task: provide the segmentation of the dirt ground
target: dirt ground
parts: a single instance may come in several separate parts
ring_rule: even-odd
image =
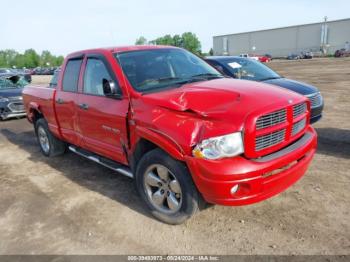
[[[152,218],[142,204],[135,191],[132,180],[71,153],[56,158],[48,159],[41,155],[31,126],[25,119],[0,122],[0,254],[350,254],[350,58],[338,59],[331,58],[296,61],[273,61],[268,65],[286,77],[301,80],[319,87],[325,99],[324,118],[315,125],[319,136],[319,149],[306,175],[300,181],[283,193],[266,201],[251,206],[235,207],[214,206],[203,211],[181,226],[170,226],[159,222]],[[48,81],[34,76],[34,82]]]

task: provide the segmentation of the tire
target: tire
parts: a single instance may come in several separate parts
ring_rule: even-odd
[[[64,153],[66,149],[66,145],[65,143],[54,136],[53,135],[49,129],[46,120],[43,118],[39,118],[35,123],[35,130],[38,142],[42,153],[47,157],[52,157],[64,154]]]
[[[163,222],[174,225],[183,223],[198,211],[201,201],[201,197],[194,184],[190,173],[185,164],[170,157],[167,153],[160,149],[154,149],[143,156],[137,166],[135,180],[136,187],[139,194],[147,206],[154,217]],[[158,180],[162,185],[153,186]],[[167,175],[165,175],[165,171],[167,171]],[[167,177],[168,175],[168,179],[162,179]],[[177,200],[178,205],[175,204]]]

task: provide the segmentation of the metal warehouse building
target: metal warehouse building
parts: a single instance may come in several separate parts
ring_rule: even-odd
[[[328,54],[332,54],[337,50],[343,48],[349,48],[350,36],[350,18],[340,20],[330,21],[326,21],[318,23],[300,25],[280,28],[257,31],[217,36],[213,36],[213,47],[214,55],[237,55],[245,53],[264,54],[270,54],[275,57],[281,57],[293,53],[299,53],[303,51],[311,51],[315,52],[322,51]]]

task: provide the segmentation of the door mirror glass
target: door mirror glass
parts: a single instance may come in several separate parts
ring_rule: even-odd
[[[104,95],[107,96],[114,96],[118,95],[117,89],[115,83],[112,81],[108,80],[104,78],[103,80],[102,78],[102,83]]]

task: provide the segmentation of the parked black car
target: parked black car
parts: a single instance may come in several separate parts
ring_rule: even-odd
[[[306,51],[308,52],[301,52],[300,54],[300,58],[303,59],[312,59],[314,55],[313,54],[311,51]]]
[[[54,71],[58,68],[56,67],[36,67],[38,68],[34,68],[32,72],[33,72],[34,75],[53,75]]]
[[[336,50],[334,56],[337,57],[349,57],[350,55],[350,51],[346,51],[346,50],[347,49],[343,48],[339,50]]]
[[[11,69],[7,68],[0,68],[0,77],[3,76],[7,76],[11,74]]]
[[[14,75],[9,77],[5,76],[0,76],[0,120],[4,120],[10,118],[17,117],[21,117],[26,115],[22,99],[22,91],[24,86],[28,84],[24,77],[20,75]]]
[[[296,53],[292,53],[288,55],[287,58],[289,60],[297,60],[301,58],[300,55],[294,54]]]
[[[308,97],[311,103],[311,123],[314,123],[321,118],[324,105],[323,98],[321,94],[317,88],[311,85],[293,80],[287,79],[279,75],[271,69],[260,62],[250,59],[232,56],[213,56],[205,59],[208,63],[227,76],[235,78],[256,81],[263,82],[282,87],[298,93]]]

